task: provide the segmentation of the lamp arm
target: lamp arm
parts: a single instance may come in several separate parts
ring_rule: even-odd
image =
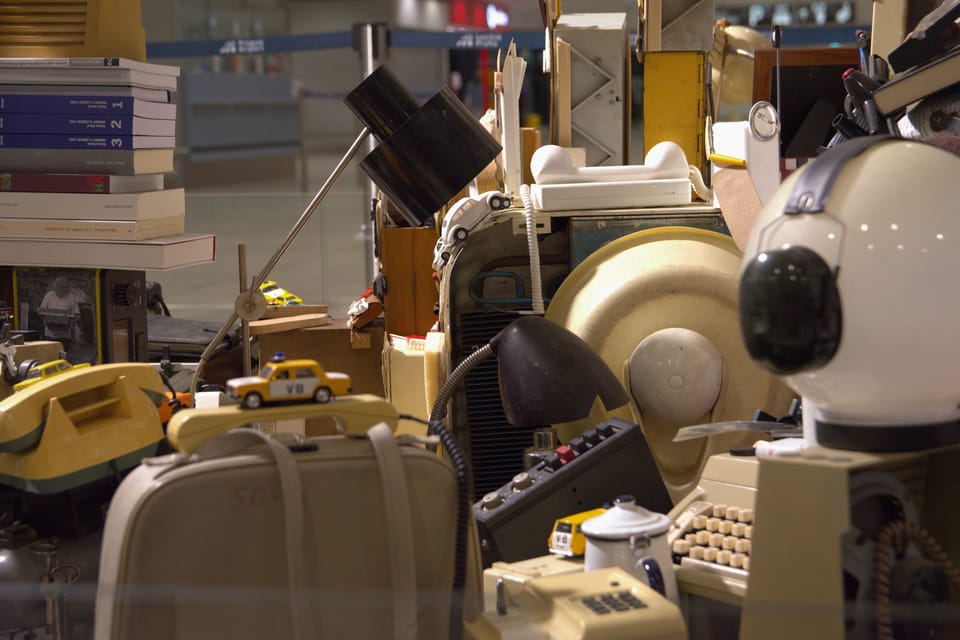
[[[348,164],[360,149],[370,130],[364,127],[334,169],[306,207],[282,243],[270,258],[259,273],[255,276],[250,287],[238,296],[233,312],[204,350],[200,357],[191,379],[190,392],[195,398],[198,383],[202,374],[204,366],[241,314],[241,310],[249,310],[255,308],[248,294],[255,292],[259,295],[258,287],[265,280],[305,225],[341,175]]]

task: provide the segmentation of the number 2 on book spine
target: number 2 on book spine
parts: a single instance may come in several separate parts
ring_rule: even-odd
[[[112,129],[122,129],[122,124],[121,120],[113,119],[110,121],[110,125]]]

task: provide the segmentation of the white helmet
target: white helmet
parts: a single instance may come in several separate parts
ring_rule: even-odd
[[[863,137],[847,141],[822,154],[786,179],[758,217],[745,251],[740,291],[741,328],[749,354],[763,366],[781,375],[816,410],[817,441],[828,447],[876,451],[913,450],[960,441],[960,345],[954,316],[960,308],[960,220],[960,157],[930,144],[883,137]]]

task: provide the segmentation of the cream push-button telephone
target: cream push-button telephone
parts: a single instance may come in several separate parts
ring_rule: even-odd
[[[683,640],[687,638],[686,627],[679,608],[654,590],[621,569],[609,568],[592,571],[567,573],[533,578],[508,588],[501,579],[496,592],[496,601],[485,603],[485,613],[468,627],[468,636],[478,640],[628,640]]]

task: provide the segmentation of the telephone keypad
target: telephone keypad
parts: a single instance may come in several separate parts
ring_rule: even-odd
[[[648,607],[647,604],[635,596],[632,592],[626,590],[615,593],[608,593],[598,594],[577,598],[583,605],[598,615],[603,615],[616,612],[624,612],[636,609],[643,609]]]

